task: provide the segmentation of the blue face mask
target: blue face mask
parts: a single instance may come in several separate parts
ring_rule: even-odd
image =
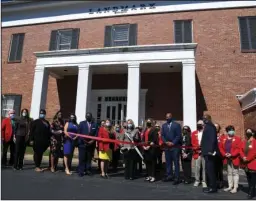
[[[14,119],[15,115],[16,114],[10,114],[10,118],[13,119]]]
[[[116,128],[116,132],[120,132],[120,128]]]
[[[228,135],[233,136],[234,136],[235,132],[236,131],[230,130],[232,131],[228,131]]]
[[[133,125],[131,124],[129,124],[127,125],[128,129],[132,129],[133,127]]]
[[[167,123],[168,123],[172,122],[173,118],[168,118],[166,119]]]
[[[45,114],[40,114],[39,117],[41,119],[45,118]]]

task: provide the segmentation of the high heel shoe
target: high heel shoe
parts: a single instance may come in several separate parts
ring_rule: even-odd
[[[72,175],[72,174],[67,168],[65,171],[66,175]]]

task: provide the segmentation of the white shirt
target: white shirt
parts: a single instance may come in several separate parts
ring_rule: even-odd
[[[203,131],[198,131],[198,140],[199,146],[201,143],[201,142]]]

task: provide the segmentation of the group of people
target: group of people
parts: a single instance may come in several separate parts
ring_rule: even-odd
[[[9,165],[13,166],[13,170],[22,170],[26,146],[33,146],[34,155],[35,171],[40,172],[44,170],[41,167],[42,158],[45,151],[50,147],[49,168],[51,172],[56,172],[59,158],[64,158],[65,174],[72,175],[71,166],[75,147],[78,147],[78,157],[79,163],[77,168],[78,176],[91,175],[92,161],[96,149],[99,157],[100,178],[109,179],[108,170],[111,163],[114,171],[117,171],[118,163],[121,155],[123,157],[125,168],[124,175],[125,179],[133,180],[136,176],[137,164],[142,171],[142,163],[146,164],[146,174],[145,181],[152,182],[156,181],[157,169],[163,167],[162,154],[165,156],[166,175],[163,179],[164,182],[172,181],[174,186],[181,183],[180,168],[180,161],[183,172],[183,180],[184,184],[188,184],[192,182],[192,159],[195,163],[195,179],[194,186],[202,185],[205,193],[216,193],[218,188],[223,188],[223,168],[227,164],[227,171],[228,187],[223,190],[232,193],[236,193],[238,189],[239,175],[239,168],[244,168],[247,178],[249,187],[248,198],[252,198],[255,196],[256,174],[256,134],[254,129],[247,129],[245,133],[245,140],[242,140],[239,135],[235,135],[235,128],[231,125],[225,128],[225,134],[221,132],[220,125],[212,122],[210,115],[205,115],[202,119],[197,122],[197,130],[192,132],[189,126],[186,125],[181,128],[180,124],[174,121],[171,113],[166,113],[166,122],[161,127],[152,119],[147,119],[145,127],[141,126],[136,127],[132,119],[128,119],[123,125],[112,125],[111,120],[103,120],[99,126],[94,121],[91,113],[86,113],[86,119],[78,124],[75,114],[70,114],[69,121],[64,122],[61,110],[56,113],[51,124],[45,119],[46,113],[45,109],[40,110],[39,118],[35,120],[29,119],[29,112],[26,108],[21,111],[21,117],[16,118],[14,110],[9,111],[8,117],[3,120],[2,125],[2,136],[3,146],[2,165],[7,165],[7,151],[10,146],[10,156]]]

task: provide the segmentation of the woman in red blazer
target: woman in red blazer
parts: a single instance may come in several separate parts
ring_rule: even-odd
[[[102,141],[99,141],[99,157],[101,161],[101,177],[104,178],[108,179],[109,177],[107,173],[108,171],[109,166],[109,162],[112,161],[112,150],[114,150],[117,148],[116,144]],[[105,122],[105,126],[100,128],[98,132],[98,137],[108,139],[116,139],[116,136],[112,125],[110,120],[106,120]]]
[[[235,135],[235,130],[234,126],[231,125],[226,127],[227,136],[221,140],[219,147],[221,155],[224,158],[223,163],[227,165],[227,166],[228,188],[224,189],[224,191],[229,191],[232,193],[236,193],[238,188],[239,178],[239,170],[240,160],[239,156],[240,150],[241,141],[240,137],[236,136]]]
[[[242,159],[243,163],[243,167],[245,168],[245,171],[247,178],[249,188],[248,195],[248,199],[252,199],[255,195],[256,177],[256,138],[255,140],[256,135],[255,130],[251,129],[247,129],[245,134],[246,139],[241,143],[240,155]]]

